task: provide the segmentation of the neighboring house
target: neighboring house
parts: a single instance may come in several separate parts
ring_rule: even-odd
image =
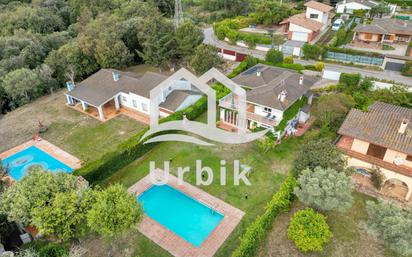
[[[333,7],[325,4],[314,1],[310,1],[305,4],[306,8],[306,12],[294,15],[283,21],[280,24],[284,26],[284,31],[288,33],[288,39],[293,40],[306,42],[310,42],[314,39],[331,23],[332,13]]]
[[[260,64],[258,64],[232,79],[232,81],[246,89],[246,105],[247,111],[246,115],[248,122],[248,128],[252,129],[256,127],[272,128],[278,125],[282,119],[285,111],[304,96],[308,97],[307,104],[297,115],[296,123],[305,123],[309,117],[310,105],[312,101],[312,94],[309,89],[320,79],[312,76],[305,76],[301,74],[284,69]],[[221,99],[219,103],[220,111],[220,122],[228,127],[236,127],[237,123],[237,117],[238,99],[236,95],[232,93]]]
[[[353,14],[353,11],[358,10],[365,10],[368,12],[373,8],[379,5],[379,2],[375,1],[365,0],[343,0],[336,5],[336,13],[340,14],[342,13]],[[390,10],[390,14],[393,15],[395,13],[397,5],[393,4],[388,4],[388,6]]]
[[[74,85],[68,81],[67,104],[72,105],[76,105],[81,104],[83,111],[89,111],[90,108],[97,110],[98,118],[103,121],[107,119],[105,112],[119,111],[123,108],[145,117],[149,117],[150,111],[150,91],[168,78],[167,76],[151,72],[147,72],[141,76],[128,72],[122,72],[111,69],[102,69],[97,72],[78,84]],[[166,89],[163,89],[159,106],[160,116],[165,117],[176,111],[184,109],[199,100],[202,94],[188,83],[189,82],[182,80],[172,82]]]
[[[407,188],[402,196],[406,199],[411,201],[412,189],[412,110],[407,108],[401,107],[380,102],[376,102],[369,107],[367,113],[354,108],[350,111],[338,132],[341,136],[337,146],[340,149],[347,155],[348,161],[348,166],[358,168],[358,170],[367,169],[378,167],[385,176],[385,182],[392,182],[391,188],[396,188],[395,184],[402,185]]]
[[[371,24],[361,24],[357,25],[354,29],[354,34],[353,39],[354,43],[357,41],[364,43],[389,44],[396,43],[407,43],[411,41],[412,31],[412,21],[406,21],[395,19],[381,19],[375,18]]]

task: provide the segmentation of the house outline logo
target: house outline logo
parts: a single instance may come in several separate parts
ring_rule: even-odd
[[[246,102],[246,91],[241,87],[215,68],[214,67],[198,78],[185,68],[181,68],[176,72],[150,91],[150,128],[142,137],[140,141],[147,139],[144,144],[157,142],[172,141],[188,142],[205,146],[211,146],[215,144],[187,134],[181,134],[169,133],[152,136],[157,133],[171,131],[182,131],[198,135],[211,141],[227,144],[239,144],[251,142],[263,136],[271,129],[267,129],[254,133],[247,133]],[[159,106],[166,97],[167,91],[171,91],[171,85],[174,86],[173,90],[190,89],[194,86],[207,96],[207,102],[208,106],[207,111],[208,116],[206,124],[201,122],[188,120],[184,116],[183,120],[178,120],[159,123]],[[237,126],[237,132],[231,132],[220,129],[216,127],[216,91],[206,83],[213,80],[220,82],[233,93],[237,95],[237,111],[238,115]]]

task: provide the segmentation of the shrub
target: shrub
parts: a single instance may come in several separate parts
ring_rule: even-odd
[[[302,49],[303,51],[304,57],[307,59],[311,59],[318,60],[323,53],[323,51],[321,47],[317,45],[313,45],[306,43],[305,44]]]
[[[30,242],[30,243],[25,245],[25,248],[34,250],[38,255],[40,257],[56,257],[67,256],[68,252],[66,248],[61,245],[49,242],[37,240],[35,241]]]
[[[294,197],[293,193],[293,189],[296,185],[296,181],[293,176],[289,175],[283,183],[279,190],[273,197],[270,202],[266,205],[263,215],[257,217],[255,221],[247,228],[245,233],[241,236],[239,245],[237,249],[233,252],[232,257],[247,257],[254,256],[255,253],[266,234],[266,233],[270,228],[274,218],[281,213],[288,211],[291,203]]]
[[[244,61],[245,61],[247,65],[247,69],[248,69],[258,64],[259,63],[259,59],[252,56],[247,56]]]
[[[329,242],[333,235],[332,234],[326,221],[326,217],[320,213],[316,213],[313,209],[307,208],[309,209],[298,211],[294,214],[291,220],[288,230],[288,238],[293,241],[298,249],[303,252],[316,251],[322,251],[325,244]]]
[[[294,63],[294,59],[293,56],[287,56],[286,58],[285,56],[283,63],[286,64],[293,64]]]
[[[325,65],[323,62],[316,62],[314,66],[316,71],[322,71],[324,69]]]
[[[372,183],[376,189],[380,190],[383,185],[384,181],[385,181],[385,177],[383,173],[382,173],[378,167],[377,167],[370,171],[371,177],[371,179],[370,177]]]
[[[405,76],[412,76],[412,61],[407,61],[401,71],[401,74]]]
[[[358,73],[354,74],[346,73],[341,73],[339,81],[340,83],[344,84],[349,87],[355,87],[359,84],[361,77],[362,76]]]
[[[278,64],[283,62],[283,53],[280,51],[273,49],[271,49],[267,52],[265,60],[273,64]]]
[[[236,43],[238,39],[239,34],[238,32],[233,30],[229,30],[226,34],[226,35],[229,40],[230,44],[236,44]]]

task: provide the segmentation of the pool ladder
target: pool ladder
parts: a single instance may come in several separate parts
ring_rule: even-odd
[[[211,214],[214,215],[217,211],[216,210],[218,206],[218,204],[216,204],[212,206],[211,209]]]

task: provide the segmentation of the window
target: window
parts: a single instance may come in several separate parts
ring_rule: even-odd
[[[369,144],[368,150],[367,151],[367,155],[375,157],[383,160],[384,157],[386,152],[387,148],[372,144]]]
[[[127,102],[127,97],[126,96],[122,96],[122,101]]]
[[[312,19],[316,19],[320,16],[317,14],[312,14],[311,12],[310,17]]]
[[[391,35],[384,35],[384,40],[390,40],[391,39]]]
[[[136,100],[133,99],[132,101],[133,107],[137,108],[137,104]]]
[[[269,113],[271,113],[272,109],[267,107],[266,108],[265,106],[263,111]]]
[[[406,160],[412,162],[412,156],[411,155],[407,155]]]
[[[143,103],[142,104],[142,110],[144,111],[148,111],[147,104]]]

